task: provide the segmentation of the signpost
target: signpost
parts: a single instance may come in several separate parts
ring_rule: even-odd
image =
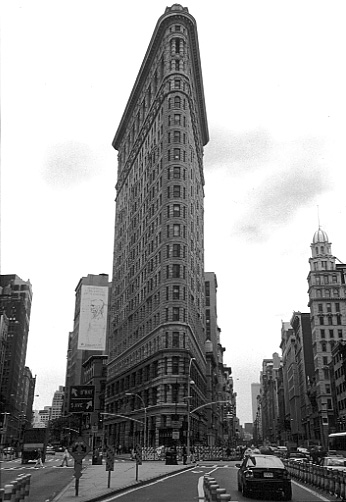
[[[138,444],[137,444],[135,449],[136,467],[136,481],[138,481],[138,465],[142,465],[142,447]]]
[[[108,488],[110,488],[111,471],[114,471],[114,449],[112,446],[108,446],[106,452],[106,471],[108,471]]]
[[[89,413],[94,411],[94,404],[95,386],[71,386],[70,392],[69,413]]]
[[[79,479],[82,475],[82,461],[85,456],[89,453],[90,447],[85,442],[81,436],[70,446],[69,451],[73,457],[75,461],[74,465],[75,487],[75,495],[78,496],[79,484]]]

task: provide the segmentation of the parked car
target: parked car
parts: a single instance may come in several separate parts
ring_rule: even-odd
[[[55,453],[56,452],[62,452],[64,451],[64,447],[60,445],[56,446],[54,446]]]
[[[5,447],[4,449],[3,447],[3,452],[5,456],[10,455],[14,455],[15,453],[15,449],[12,447]]]
[[[321,466],[336,470],[346,471],[346,458],[345,458],[341,456],[329,456],[321,459],[320,464]]]
[[[55,455],[55,451],[54,447],[47,445],[46,450],[46,455],[50,454],[51,455]]]
[[[253,454],[254,455],[245,456],[242,463],[235,466],[239,468],[237,475],[237,479],[238,491],[242,491],[242,495],[246,497],[253,493],[259,493],[266,497],[269,495],[276,495],[283,496],[284,500],[290,501],[292,497],[292,491],[290,475],[283,463],[277,456],[273,455]]]

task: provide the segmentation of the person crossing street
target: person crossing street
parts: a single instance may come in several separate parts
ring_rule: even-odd
[[[66,462],[66,464],[67,468],[69,466],[68,461],[69,457],[69,453],[67,448],[65,448],[63,455],[62,465],[61,463],[60,467],[63,467]]]

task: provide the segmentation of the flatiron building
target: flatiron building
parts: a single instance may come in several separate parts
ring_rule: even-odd
[[[128,448],[142,440],[144,432],[146,447],[186,443],[187,415],[188,402],[191,411],[205,403],[206,390],[204,260],[204,194],[203,149],[209,139],[196,21],[185,7],[175,3],[159,18],[113,141],[113,146],[118,152],[118,171],[116,189],[116,204],[111,311],[110,347],[107,375],[105,429],[108,440]],[[206,437],[206,415],[202,409],[191,415],[191,441],[203,441]]]

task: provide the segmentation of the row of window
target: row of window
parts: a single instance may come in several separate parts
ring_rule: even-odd
[[[324,303],[319,303],[318,306],[318,311],[319,313],[323,313],[324,311],[324,305],[326,308],[326,312],[328,313],[332,313],[332,308],[335,313],[340,313],[340,303],[338,302],[334,304],[330,303],[322,304]]]
[[[331,314],[327,316],[322,315],[318,315],[317,317],[319,320],[319,325],[341,325],[342,323],[342,318],[341,314]],[[334,318],[335,320],[337,322],[334,322]]]

